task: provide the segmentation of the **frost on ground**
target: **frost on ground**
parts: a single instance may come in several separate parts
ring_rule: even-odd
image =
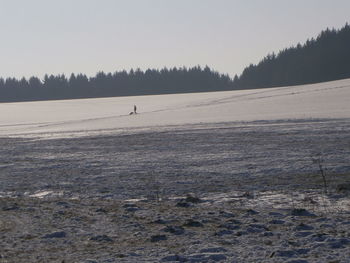
[[[349,79],[335,82],[306,86],[218,93],[175,95],[50,102],[1,104],[0,149],[0,262],[218,262],[350,262],[350,193],[350,110],[348,100],[350,93]],[[132,117],[123,113],[129,105],[136,104],[145,111]],[[327,190],[315,159],[321,161],[322,169],[326,172]],[[113,114],[113,103],[119,105]]]
[[[143,201],[131,202],[103,199],[83,199],[77,200],[57,198],[45,199],[13,198],[2,198],[1,203],[2,207],[0,223],[1,237],[0,241],[2,262],[348,262],[350,242],[349,231],[349,212],[330,213],[325,211],[314,212],[300,208],[286,207],[282,209],[273,209],[251,208],[244,206],[245,199],[241,198],[241,202],[221,202],[214,204],[208,199],[194,203],[186,200],[168,200],[160,202]]]
[[[269,121],[265,122],[200,125],[161,131],[62,139],[8,138],[0,139],[1,148],[0,229],[1,262],[237,262],[348,262],[350,250],[350,203],[347,188],[350,181],[350,119],[327,120]],[[328,185],[328,195],[324,194],[323,182],[317,166],[313,160],[321,155],[324,160]]]
[[[285,186],[299,188],[303,186],[300,181],[307,180],[316,188],[322,187],[322,178],[318,173],[318,166],[313,162],[315,158],[322,157],[330,182],[335,181],[338,175],[348,173],[350,169],[350,120],[322,120],[288,121],[222,124],[215,127],[199,126],[178,130],[155,132],[143,132],[131,134],[43,140],[31,139],[0,139],[1,181],[0,196],[30,196],[55,195],[71,198],[91,197],[121,199],[143,198],[149,194],[150,189],[159,189],[161,195],[170,196],[191,193],[200,194],[204,192],[250,191],[261,190],[263,185],[267,190],[279,190]],[[293,182],[293,178],[301,175],[299,182]],[[255,184],[258,180],[263,184]]]

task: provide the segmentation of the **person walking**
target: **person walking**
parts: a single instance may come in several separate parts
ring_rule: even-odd
[[[134,114],[137,114],[137,108],[135,104],[134,107]]]

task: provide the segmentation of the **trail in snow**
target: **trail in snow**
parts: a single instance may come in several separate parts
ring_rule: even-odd
[[[350,96],[350,79],[309,85],[277,88],[220,92],[165,95],[126,97],[37,102],[7,103],[0,104],[0,136],[23,136],[58,133],[65,134],[71,134],[75,132],[81,134],[99,131],[127,129],[153,128],[157,129],[163,126],[177,126],[208,123],[206,124],[264,120],[328,118],[350,118],[350,104],[348,100]],[[135,103],[142,114],[128,115]]]

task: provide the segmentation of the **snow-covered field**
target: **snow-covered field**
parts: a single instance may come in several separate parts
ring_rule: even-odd
[[[51,135],[71,136],[71,132],[82,135],[105,132],[129,131],[135,128],[149,128],[154,129],[167,126],[244,121],[290,119],[331,118],[350,118],[350,79],[311,85],[265,89],[224,92],[201,93],[168,95],[109,98],[15,103],[6,103],[0,104],[0,135],[5,136],[42,134]],[[134,104],[137,105],[139,114],[130,116]]]
[[[17,262],[226,262],[350,262],[350,234],[349,229],[350,207],[350,79],[312,85],[240,91],[150,96],[0,104],[0,263]],[[321,161],[328,183],[328,194],[324,193],[322,177],[316,160]],[[139,114],[129,115],[136,104]]]

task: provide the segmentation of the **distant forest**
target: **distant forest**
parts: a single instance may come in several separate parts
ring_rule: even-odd
[[[227,75],[220,74],[212,70],[207,66],[204,68],[197,66],[192,68],[174,68],[170,69],[164,68],[160,70],[151,70],[141,71],[140,69],[127,71],[120,71],[113,73],[98,72],[95,77],[88,77],[83,74],[71,74],[68,79],[65,75],[45,75],[43,81],[36,77],[18,79],[12,78],[4,79],[0,77],[0,102],[30,101],[41,100],[51,100],[122,96],[146,95],[159,94],[199,92],[219,91],[232,90],[232,79]]]
[[[251,65],[244,69],[243,73],[239,77],[235,75],[234,82],[235,89],[273,87],[280,86],[296,85],[321,82],[347,78],[350,78],[350,27],[347,23],[341,30],[329,29],[321,32],[316,39],[307,40],[305,44],[298,44],[297,46],[282,50],[277,55],[273,53],[268,55],[256,65]]]
[[[88,77],[83,74],[71,74],[68,78],[64,75],[45,75],[42,80],[36,77],[18,79],[14,78],[0,78],[0,102],[71,99],[122,96],[199,92],[222,91],[237,89],[247,89],[294,85],[313,83],[350,78],[350,27],[347,23],[341,30],[329,29],[321,32],[316,39],[307,40],[304,44],[282,50],[277,55],[273,53],[268,55],[256,65],[252,64],[246,68],[240,76],[235,76],[233,80],[228,76],[212,70],[207,66],[203,69],[199,66],[191,68],[164,68],[160,70],[150,69],[143,71],[139,69],[127,71],[118,71],[114,73],[99,72],[93,77]]]

